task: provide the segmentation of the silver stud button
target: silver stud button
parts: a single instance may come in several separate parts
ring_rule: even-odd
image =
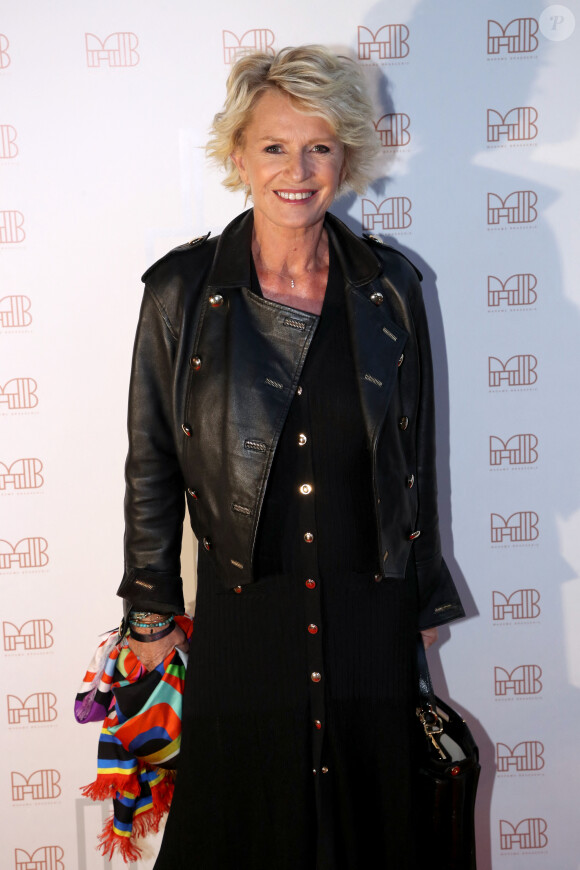
[[[222,306],[224,299],[221,294],[215,294],[209,297],[209,303],[212,308],[216,308]]]
[[[381,305],[384,301],[384,297],[382,293],[378,292],[374,292],[370,297],[370,300],[377,306]]]
[[[414,475],[412,474],[408,476],[407,481],[407,485],[410,490],[413,486],[415,481]]]
[[[312,486],[309,484],[304,484],[300,486],[299,490],[301,494],[305,495],[310,494],[312,490]]]
[[[298,445],[300,446],[304,446],[307,442],[307,437],[304,433],[300,433],[298,437]]]
[[[315,672],[311,673],[311,681],[315,683],[317,683],[321,681],[321,674],[318,672]]]
[[[186,424],[182,424],[182,429],[184,433],[187,437],[191,437],[192,433],[192,432],[191,428],[187,425]]]
[[[412,541],[416,539],[420,536],[421,533],[420,530],[415,530],[417,531],[413,531],[409,536],[409,540]]]
[[[400,418],[399,423],[399,428],[403,431],[404,431],[408,428],[409,422],[409,418],[406,416],[404,416]]]
[[[195,372],[196,371],[200,370],[202,363],[202,359],[198,356],[193,356],[191,359],[191,365]]]
[[[402,365],[404,358],[404,354],[401,354],[397,362],[397,366],[399,367]]]
[[[314,536],[312,533],[308,532],[304,534],[304,538],[305,542],[310,543],[314,541]]]

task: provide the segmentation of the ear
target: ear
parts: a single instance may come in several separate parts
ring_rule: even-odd
[[[243,183],[247,186],[249,183],[249,178],[245,168],[245,163],[243,155],[243,151],[238,147],[229,155],[231,159],[237,168]]]

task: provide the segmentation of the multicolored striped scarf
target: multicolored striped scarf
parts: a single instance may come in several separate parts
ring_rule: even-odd
[[[174,763],[180,747],[182,698],[188,654],[174,648],[154,670],[148,672],[128,646],[126,636],[119,641],[118,631],[109,634],[99,646],[88,669],[75,702],[75,718],[81,723],[104,720],[98,746],[98,773],[95,781],[81,790],[84,795],[94,800],[113,799],[113,814],[106,823],[99,838],[101,852],[111,858],[117,850],[126,862],[137,861],[141,855],[133,840],[158,830],[160,821],[169,808],[174,788]],[[194,621],[188,616],[176,616],[175,621],[190,640]]]

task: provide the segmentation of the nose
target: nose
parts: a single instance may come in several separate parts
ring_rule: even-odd
[[[290,155],[288,168],[289,176],[293,181],[297,182],[305,180],[310,174],[308,154],[301,151],[298,151]]]

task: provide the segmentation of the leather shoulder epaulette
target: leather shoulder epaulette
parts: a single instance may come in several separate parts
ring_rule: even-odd
[[[386,244],[377,236],[370,234],[364,233],[363,238],[368,242],[384,250],[395,253],[410,264],[421,282],[423,279],[423,275],[414,263],[404,254],[398,249]]]
[[[145,282],[152,271],[160,264],[176,255],[186,253],[204,244],[208,239],[211,233],[209,232],[205,235],[197,237],[186,243],[176,247],[171,250],[163,256],[148,268],[143,275],[141,280]]]

